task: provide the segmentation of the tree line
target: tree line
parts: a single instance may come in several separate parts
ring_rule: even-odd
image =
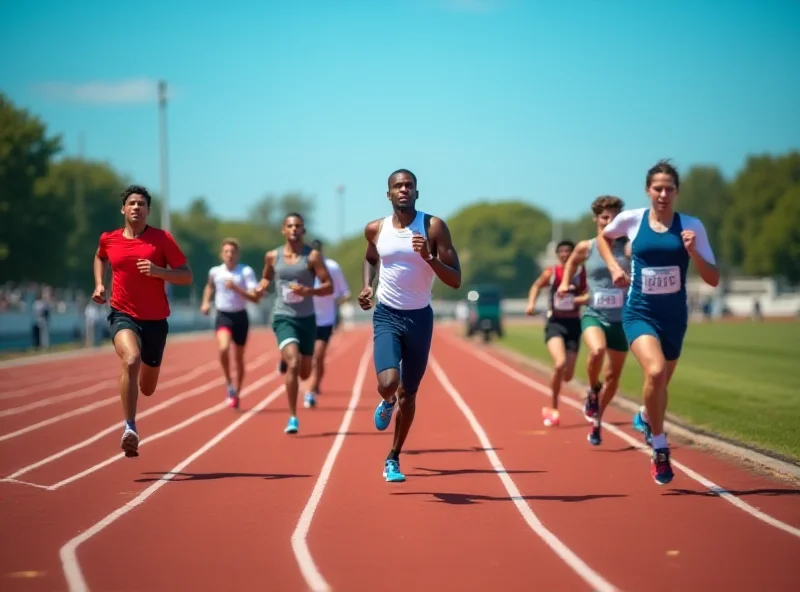
[[[121,224],[119,192],[132,181],[103,162],[61,156],[62,138],[49,134],[45,124],[36,116],[14,105],[6,95],[0,93],[0,246],[0,276],[3,282],[33,281],[91,291],[91,262],[99,234]],[[726,179],[715,166],[695,166],[682,173],[679,210],[702,218],[724,274],[770,275],[793,284],[800,282],[800,151],[784,154],[750,156],[733,179]],[[546,248],[553,234],[553,221],[546,211],[522,200],[471,203],[446,219],[460,255],[464,275],[462,289],[453,292],[437,282],[433,290],[438,298],[462,298],[471,284],[498,284],[505,297],[522,297],[540,270],[536,259]],[[259,271],[265,251],[281,243],[280,225],[285,211],[301,212],[313,230],[314,200],[298,192],[280,196],[266,195],[256,202],[243,220],[223,220],[212,214],[206,197],[195,197],[185,210],[171,212],[172,230],[186,252],[195,271],[194,286],[174,288],[175,298],[198,297],[205,282],[205,271],[218,262],[219,244],[223,237],[236,236],[242,244],[242,259]],[[325,249],[327,255],[339,261],[354,293],[360,289],[365,244],[363,234],[359,233]],[[561,236],[577,241],[594,235],[595,230],[587,205],[587,213],[561,226]],[[630,206],[644,202],[644,186],[641,196],[621,196]],[[152,219],[156,226],[160,222],[158,195],[154,196]]]

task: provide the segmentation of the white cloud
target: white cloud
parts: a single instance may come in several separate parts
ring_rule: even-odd
[[[119,104],[154,103],[157,99],[158,81],[145,78],[132,78],[118,81],[93,81],[80,83],[60,82],[44,82],[36,85],[38,91],[47,97],[54,100],[88,104],[104,104],[108,105]]]

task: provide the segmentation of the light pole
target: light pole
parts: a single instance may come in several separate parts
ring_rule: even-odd
[[[168,194],[167,127],[166,117],[167,97],[167,86],[166,82],[162,80],[158,84],[159,127],[160,147],[160,179],[162,200],[161,223],[163,229],[171,232],[169,200]]]
[[[343,184],[339,184],[336,189],[337,193],[337,197],[339,214],[338,227],[339,225],[339,240],[340,242],[344,240],[345,228],[345,201],[344,196],[346,188]]]

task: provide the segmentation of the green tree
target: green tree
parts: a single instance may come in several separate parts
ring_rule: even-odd
[[[173,286],[173,293],[175,298],[199,297],[206,282],[208,270],[213,266],[218,264],[219,259],[218,226],[219,222],[211,213],[207,201],[202,196],[192,200],[185,212],[172,212],[172,223],[175,237],[189,261],[194,277],[192,285],[188,286]]]
[[[721,254],[720,250],[722,229],[725,217],[730,207],[732,197],[730,186],[716,167],[708,166],[692,167],[681,180],[681,186],[677,206],[680,211],[697,217],[702,221],[713,249]],[[723,269],[727,268],[726,259],[718,257],[718,263]],[[695,273],[693,265],[690,269]]]
[[[50,257],[58,254],[59,243],[52,231],[59,218],[57,205],[35,194],[35,182],[46,174],[51,158],[61,150],[61,136],[48,136],[44,123],[25,110],[17,108],[4,93],[0,93],[0,216],[3,220],[0,232],[0,277],[9,280],[47,280]]]

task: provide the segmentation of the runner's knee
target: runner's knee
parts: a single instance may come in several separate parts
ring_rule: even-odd
[[[589,354],[589,359],[590,363],[596,363],[602,360],[606,353],[606,348],[601,346],[595,346],[590,349]]]
[[[128,373],[138,373],[139,369],[141,365],[141,357],[140,352],[136,351],[130,352],[125,352],[122,357],[122,361],[124,369],[126,369]]]
[[[662,360],[653,360],[646,363],[643,369],[646,380],[657,386],[666,382],[667,372],[666,363]]]
[[[381,372],[378,376],[378,390],[382,397],[393,395],[398,390],[399,384],[399,373],[394,369]]]

